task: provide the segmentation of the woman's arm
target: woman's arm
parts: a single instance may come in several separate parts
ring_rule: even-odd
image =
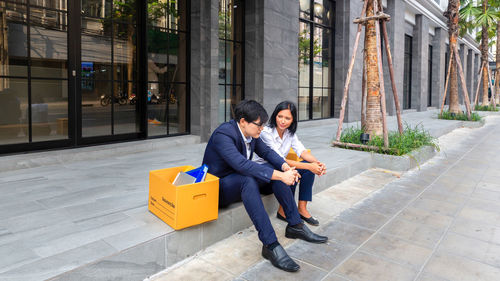
[[[317,158],[311,154],[311,152],[307,150],[303,150],[305,151],[299,157],[310,163],[301,163],[304,164],[308,164],[309,169],[308,167],[307,169],[319,176],[320,176],[326,173],[326,165],[323,163],[317,160]]]
[[[311,170],[311,167],[310,163],[305,163],[297,161],[289,160],[290,159],[285,159],[288,165],[297,169],[302,169]]]
[[[316,160],[314,159],[316,159],[310,152],[306,151],[305,150],[303,154],[302,152],[301,158],[302,158],[307,161],[306,163],[302,162],[285,159],[287,163],[291,166],[296,168],[297,169],[303,169],[308,170],[319,176],[320,176],[326,173],[326,166],[322,163]],[[304,159],[302,155],[307,155]],[[308,154],[304,153],[307,152]]]
[[[299,157],[310,163],[319,162],[311,153],[310,151],[306,150],[299,156]]]

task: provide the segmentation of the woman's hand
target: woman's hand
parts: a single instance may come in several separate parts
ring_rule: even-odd
[[[325,164],[321,162],[317,161],[316,163],[320,166],[322,171],[320,175],[319,173],[319,176],[326,174],[327,169]]]
[[[319,161],[317,162],[309,163],[309,170],[313,173],[319,176],[322,176],[320,175],[324,174],[323,168],[324,164],[323,166]]]

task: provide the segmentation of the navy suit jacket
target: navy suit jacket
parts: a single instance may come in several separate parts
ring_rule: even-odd
[[[233,173],[237,173],[248,176],[252,176],[266,182],[270,181],[274,170],[270,167],[266,165],[261,165],[252,161],[247,159],[246,154],[246,146],[236,121],[232,120],[231,121],[221,124],[212,134],[208,142],[202,163],[207,165],[209,169],[208,172],[220,178],[222,178]],[[259,156],[269,162],[276,170],[280,170],[285,160],[264,143],[260,138],[253,138],[250,144],[251,149],[250,160],[254,152]]]

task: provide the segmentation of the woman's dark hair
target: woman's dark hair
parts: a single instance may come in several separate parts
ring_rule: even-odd
[[[274,111],[271,116],[270,120],[269,121],[269,125],[271,128],[275,128],[277,126],[276,119],[277,116],[280,111],[288,109],[292,112],[291,113],[293,119],[291,124],[288,129],[291,134],[295,134],[297,127],[297,122],[298,124],[297,117],[297,109],[294,103],[290,101],[283,101],[277,105]]]
[[[234,111],[235,121],[239,122],[242,117],[248,122],[253,122],[260,118],[260,123],[262,124],[266,123],[268,119],[268,115],[266,111],[261,104],[253,100],[243,100],[235,107]]]

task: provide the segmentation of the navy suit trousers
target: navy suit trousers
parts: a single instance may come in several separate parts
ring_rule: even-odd
[[[235,202],[242,201],[249,216],[258,232],[259,238],[264,245],[268,245],[278,240],[262,201],[260,193],[269,193],[272,191],[284,210],[287,220],[290,225],[295,225],[302,222],[292,192],[291,187],[280,181],[272,181],[269,183],[259,180],[251,176],[246,176],[238,173],[234,173],[220,179],[219,184],[219,206],[224,207]],[[266,163],[261,165],[272,166]]]

